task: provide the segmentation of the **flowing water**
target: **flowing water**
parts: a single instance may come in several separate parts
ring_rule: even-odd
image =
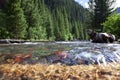
[[[120,44],[114,44],[116,43],[111,44],[107,43],[103,44],[99,43],[94,43],[83,41],[75,41],[65,42],[60,41],[58,42],[28,42],[21,44],[1,44],[0,47],[0,54],[9,54],[13,55],[18,54],[32,54],[32,61],[35,62],[39,62],[45,64],[45,63],[50,64],[58,62],[69,65],[84,64],[99,64],[99,66],[102,62],[105,66],[109,63],[120,63]],[[2,62],[3,59],[1,59],[2,56],[0,56],[0,62]],[[57,54],[54,53],[58,53],[62,54],[62,56]],[[66,55],[67,53],[67,56],[63,56],[64,55]]]

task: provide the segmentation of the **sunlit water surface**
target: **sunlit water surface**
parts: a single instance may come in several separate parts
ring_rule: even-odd
[[[44,64],[45,63],[51,64],[56,62],[60,62],[68,65],[83,64],[99,64],[99,66],[102,62],[105,65],[112,62],[113,63],[119,63],[120,61],[120,44],[114,44],[116,43],[111,44],[107,43],[108,44],[94,43],[83,41],[72,41],[68,42],[60,41],[58,42],[28,42],[21,44],[1,44],[0,47],[0,54],[6,53],[10,53],[11,55],[18,54],[28,54],[32,53],[33,57],[32,58],[33,61],[37,61]],[[58,59],[54,59],[57,58],[59,58],[54,54],[56,51],[64,51],[68,54],[67,57]]]

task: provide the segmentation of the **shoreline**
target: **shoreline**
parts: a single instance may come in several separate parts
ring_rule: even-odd
[[[75,42],[73,41],[48,41],[36,40],[28,40],[16,39],[0,39],[0,44],[10,44],[19,43],[17,44],[21,43],[32,42]],[[115,41],[112,43],[119,44],[120,42],[120,41]],[[84,42],[84,41],[88,42],[88,40],[79,40],[77,41]],[[76,40],[75,39],[75,41],[76,41]],[[90,41],[89,40],[89,42],[90,42]],[[91,43],[92,43],[92,42],[91,41]]]

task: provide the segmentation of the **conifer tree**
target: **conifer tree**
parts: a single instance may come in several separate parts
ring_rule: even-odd
[[[53,24],[52,15],[49,9],[48,7],[47,9],[47,5],[46,7],[44,0],[38,0],[39,4],[37,5],[39,5],[40,15],[43,15],[41,16],[42,20],[42,25],[44,29],[45,27],[46,31],[46,36],[48,40],[54,40],[55,36],[54,35],[54,29]]]
[[[70,31],[70,22],[69,22],[67,13],[65,8],[63,8],[63,14],[64,18],[63,16],[64,20],[65,32],[65,36],[66,40],[68,40],[72,39],[73,36],[72,35]]]
[[[64,18],[63,13],[57,10],[58,22],[59,29],[60,33],[60,40],[66,40],[66,35],[65,32],[66,34],[65,30],[66,31],[64,23]]]
[[[24,15],[24,13],[21,7],[21,0],[9,0],[7,4],[6,12],[7,20],[7,29],[10,34],[10,38],[14,38],[18,39],[25,38],[25,35],[27,26],[26,21]]]
[[[52,17],[50,12],[49,11],[48,18],[48,23],[47,21],[46,26],[47,38],[49,40],[54,40],[55,38],[54,33],[54,29]]]
[[[6,15],[0,8],[0,39],[8,38],[9,36],[8,32],[6,28]]]
[[[77,22],[75,22],[72,30],[72,33],[74,37],[74,39],[78,39],[80,37],[79,32],[78,26]]]
[[[38,39],[37,34],[36,36],[36,31],[37,29],[35,28],[39,27],[39,22],[38,24],[39,16],[37,14],[37,10],[35,9],[37,9],[34,4],[34,1],[32,0],[25,0],[21,2],[22,10],[23,8],[24,12],[27,23],[28,26],[26,30],[27,31],[26,36],[27,39]]]
[[[10,38],[22,38],[40,40],[46,40],[44,39],[51,40],[72,40],[74,36],[74,40],[75,38],[81,38],[82,40],[84,37],[83,33],[84,34],[85,32],[81,31],[86,27],[84,27],[80,25],[84,25],[85,20],[86,20],[84,16],[87,15],[83,12],[85,12],[85,9],[80,5],[73,0],[6,0],[1,0],[4,7],[0,7],[6,11],[6,16],[7,20],[5,20],[7,24],[6,23],[6,28],[9,34]],[[73,33],[72,34],[72,29],[77,30]],[[75,25],[76,25],[76,27],[72,27]],[[9,2],[7,3],[6,1],[7,1]],[[78,37],[78,33],[79,35],[79,37]],[[83,35],[83,37],[81,36],[82,35]],[[6,7],[7,4],[7,8]],[[3,27],[2,28],[3,30]],[[73,35],[74,34],[76,35]]]
[[[114,2],[114,0],[90,0],[91,2],[90,6],[93,7],[91,9],[93,8],[93,10],[91,10],[93,12],[93,17],[92,21],[93,19],[92,25],[94,28],[99,29],[102,31],[103,29],[102,23],[105,22],[106,19],[109,15],[109,13],[110,15],[113,9],[112,7],[111,7]]]

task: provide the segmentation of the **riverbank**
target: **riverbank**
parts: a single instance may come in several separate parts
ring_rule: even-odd
[[[43,42],[56,42],[54,41],[42,40],[29,40],[17,39],[0,39],[0,44],[12,44],[25,43],[29,43],[32,42],[30,43]]]
[[[0,79],[5,80],[116,80],[120,79],[120,64],[116,64],[113,68],[113,66],[109,66],[103,67],[105,66],[91,65],[78,65],[70,66],[62,65],[58,63],[58,64],[47,65],[39,64],[30,65],[28,64],[24,65],[20,64],[4,64],[0,65]]]
[[[57,42],[55,41],[47,41],[41,40],[43,41],[39,40],[28,40],[16,39],[0,39],[0,44],[13,44],[24,43],[28,43],[26,42],[30,43],[31,41],[31,43],[42,42]],[[119,44],[120,43],[120,39],[118,39],[118,41],[113,42]],[[86,40],[81,40],[84,41],[88,41]],[[73,41],[68,41],[71,42],[75,42]],[[58,40],[58,42],[59,42],[59,41]]]
[[[16,43],[20,43],[29,42],[26,40],[14,39],[0,39],[0,44],[7,44]]]

